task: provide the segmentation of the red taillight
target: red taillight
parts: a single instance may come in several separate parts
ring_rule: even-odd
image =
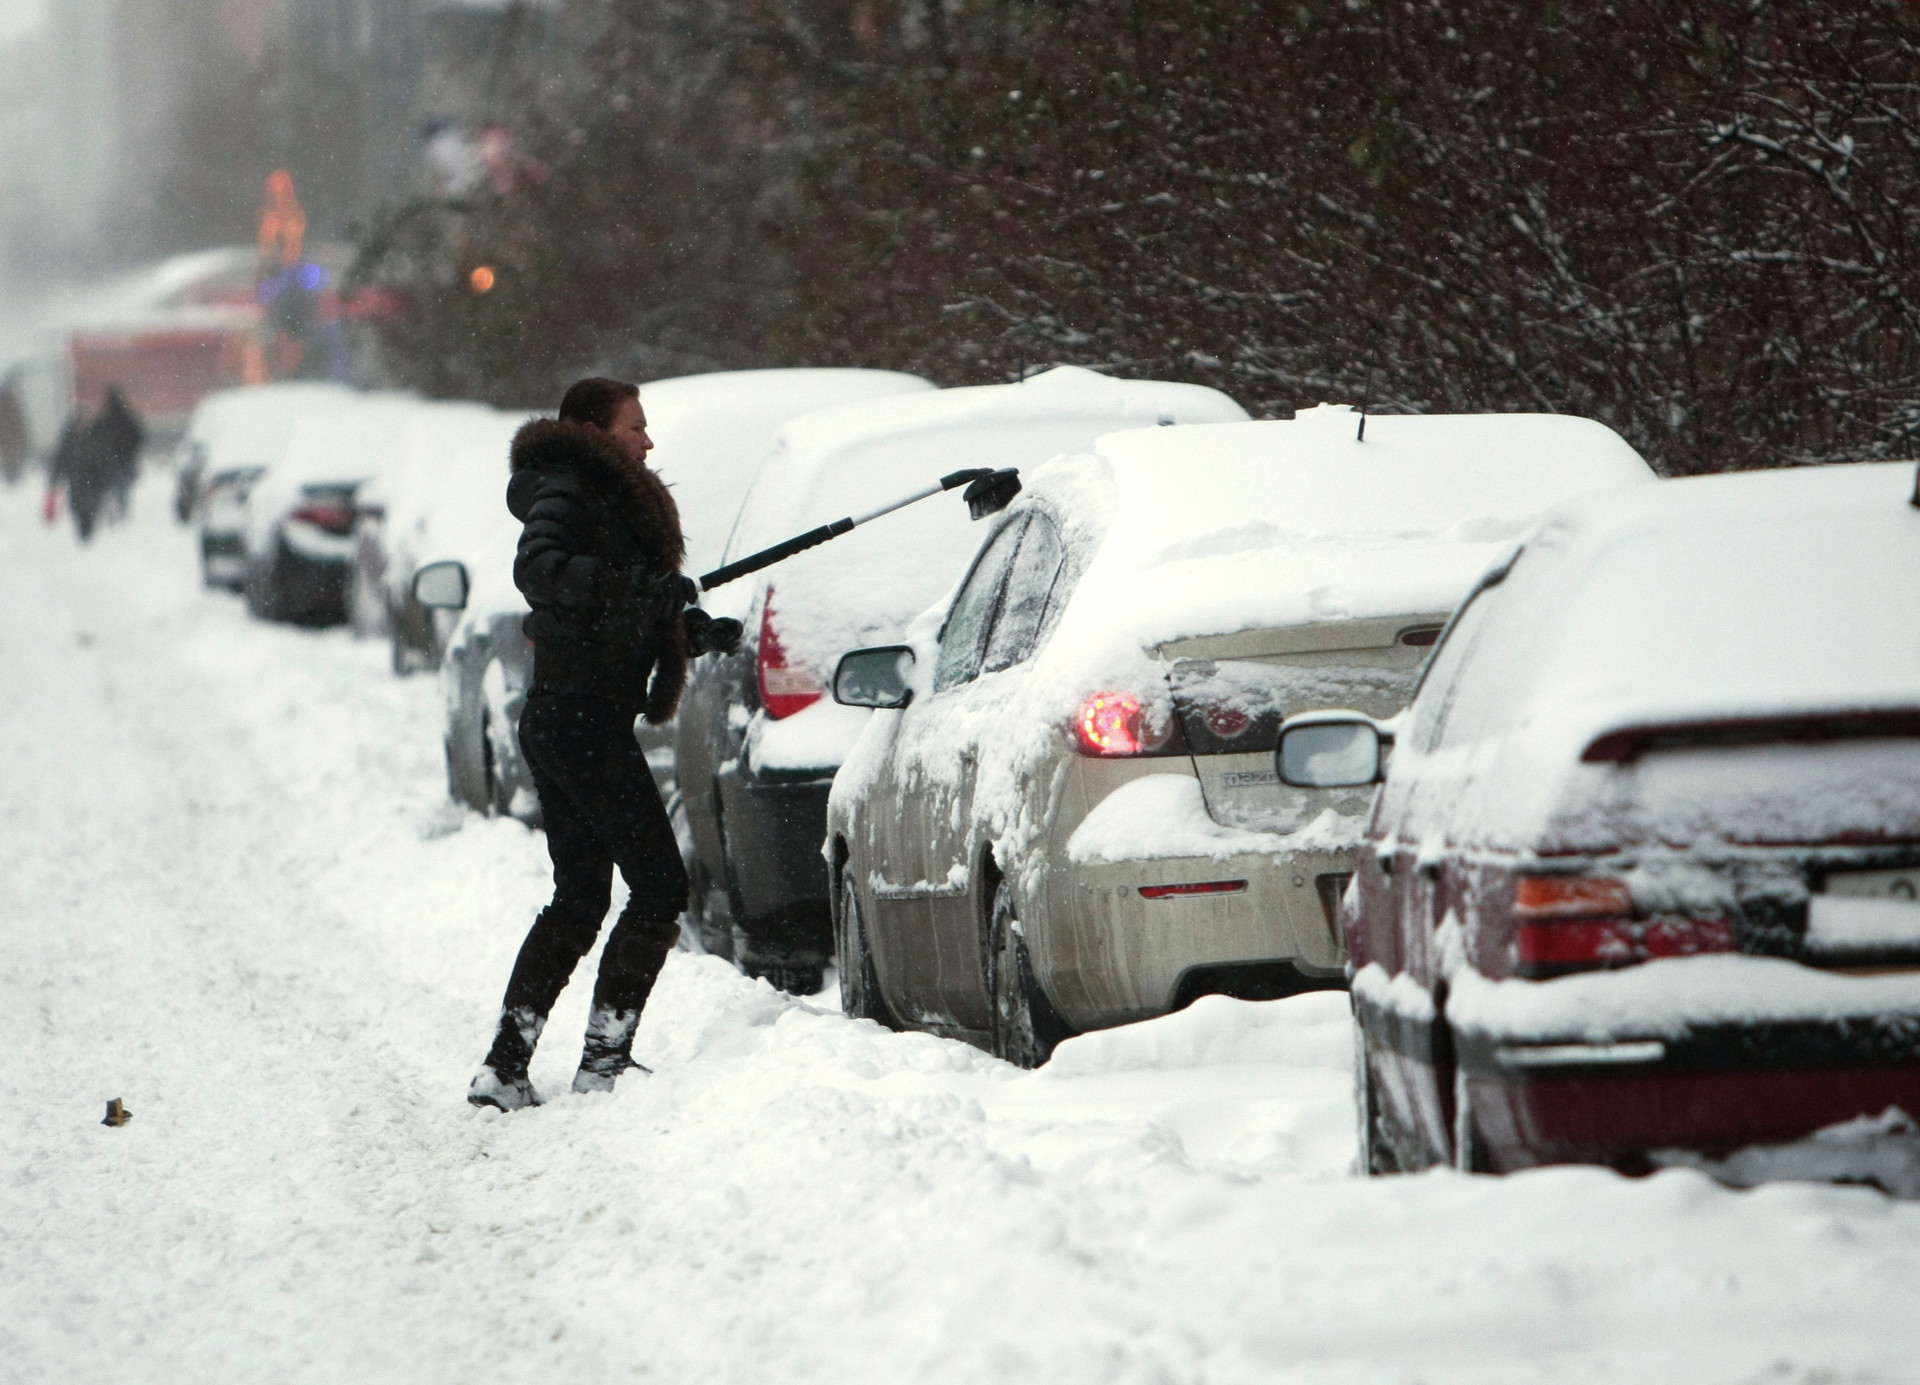
[[[355,516],[351,506],[334,503],[316,503],[299,507],[292,512],[291,518],[307,523],[333,534],[344,535],[352,531]]]
[[[757,655],[757,677],[761,703],[768,717],[777,720],[790,716],[818,702],[827,690],[815,672],[803,664],[789,662],[773,623],[773,590],[769,589],[763,611]]]
[[[1517,883],[1514,912],[1521,919],[1560,919],[1605,916],[1630,916],[1633,909],[1631,894],[1622,880],[1602,876],[1549,876],[1545,877],[1521,877]]]
[[[1136,695],[1123,692],[1100,692],[1087,699],[1075,719],[1074,728],[1081,753],[1104,757],[1120,757],[1157,754],[1170,748],[1174,729],[1172,718],[1162,710],[1146,707]]]
[[[1736,951],[1737,935],[1734,920],[1727,918],[1633,917],[1633,901],[1624,881],[1607,877],[1522,877],[1518,882],[1514,904],[1516,961],[1523,976],[1633,964],[1647,959]]]
[[[1230,894],[1244,892],[1249,884],[1245,879],[1141,887],[1138,892],[1142,898],[1149,899],[1190,896]]]

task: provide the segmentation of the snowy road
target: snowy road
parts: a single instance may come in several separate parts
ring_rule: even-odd
[[[1071,1042],[1044,1073],[1023,1075],[963,1046],[857,1025],[685,953],[671,958],[639,1040],[657,1076],[508,1118],[463,1102],[515,946],[548,887],[540,837],[445,808],[433,682],[387,676],[383,651],[339,635],[264,628],[197,584],[189,535],[170,526],[154,479],[132,523],[85,552],[37,523],[31,494],[0,494],[0,1249],[0,1382],[183,1381],[1161,1382],[1346,1381],[1868,1382],[1920,1380],[1920,1209],[1857,1190],[1787,1186],[1734,1194],[1684,1172],[1632,1183],[1594,1170],[1556,1170],[1510,1179],[1352,1180],[1345,1001],[1327,995],[1266,1007],[1213,999],[1166,1021]],[[543,1091],[564,1091],[586,1002],[579,985],[564,996],[533,1074]],[[97,1123],[116,1095],[136,1113],[124,1130]]]

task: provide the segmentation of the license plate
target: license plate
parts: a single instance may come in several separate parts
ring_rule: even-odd
[[[1837,871],[1827,875],[1825,894],[1832,896],[1900,901],[1920,905],[1920,869]]]
[[[1810,898],[1806,950],[1815,959],[1843,960],[1850,957],[1908,957],[1920,952],[1920,870],[1835,871],[1827,876],[1824,892]]]

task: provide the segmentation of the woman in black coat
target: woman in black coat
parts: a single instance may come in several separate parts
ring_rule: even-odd
[[[610,904],[612,869],[617,863],[631,894],[603,949],[575,1092],[608,1091],[627,1067],[640,1013],[677,935],[688,884],[671,825],[632,729],[638,715],[657,725],[675,715],[691,656],[738,647],[739,622],[712,620],[690,604],[698,588],[678,571],[686,553],[675,501],[644,461],[652,446],[635,385],[589,378],[568,389],[557,420],[534,420],[512,441],[507,506],[524,525],[514,565],[514,580],[532,607],[524,628],[534,646],[534,677],[519,723],[520,745],[539,794],[556,890],[523,943],[508,983],[493,1045],[469,1088],[468,1101],[509,1111],[539,1102],[526,1069],[555,999],[594,940]]]

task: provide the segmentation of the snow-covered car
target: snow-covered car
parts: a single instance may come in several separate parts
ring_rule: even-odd
[[[427,561],[460,560],[475,572],[500,566],[502,519],[509,441],[531,411],[508,412],[465,401],[422,402],[405,414],[400,463],[357,490],[349,613],[356,635],[388,639],[395,674],[439,668],[456,617],[421,606],[412,596],[413,573]]]
[[[714,593],[706,603],[715,614],[741,618],[747,633],[738,656],[700,661],[683,702],[676,745],[686,820],[693,843],[691,912],[706,947],[792,991],[816,991],[833,948],[830,874],[822,857],[829,785],[869,714],[823,696],[841,654],[862,645],[901,638],[911,620],[961,575],[981,536],[956,498],[934,498],[897,512]],[[962,469],[1033,466],[1119,428],[1245,420],[1245,412],[1223,393],[1195,385],[1112,379],[1084,369],[1062,367],[1014,384],[956,389],[814,414],[788,425],[742,507],[725,555],[729,563],[828,521],[854,515]]]
[[[1409,710],[1388,727],[1350,711],[1312,713],[1284,727],[1277,771],[1291,782],[1370,785],[1389,736],[1393,751],[1343,914],[1363,1059],[1358,1071],[1363,1159],[1374,1172],[1447,1164],[1487,1172],[1589,1160],[1629,1171],[1685,1162],[1737,1181],[1805,1175],[1872,1181],[1883,1158],[1920,1159],[1920,1152],[1920,641],[1920,528],[1912,464],[1873,464],[1703,477],[1582,501],[1557,510],[1511,559],[1495,565],[1454,619]]]
[[[387,393],[347,394],[332,403],[303,411],[294,419],[284,447],[246,491],[244,590],[249,610],[258,618],[321,625],[342,623],[347,619],[358,487],[397,464],[403,454],[405,419],[420,403],[409,395]]]
[[[648,460],[672,488],[688,544],[688,572],[699,573],[718,561],[727,531],[779,428],[792,418],[816,409],[935,388],[920,377],[887,371],[827,368],[797,368],[714,373],[642,384],[641,399],[656,448]],[[505,507],[506,440],[502,439],[492,496],[461,529],[471,547],[448,553],[422,543],[413,554],[422,564],[452,558],[464,559],[468,585],[464,608],[446,642],[441,671],[448,709],[446,748],[450,791],[455,799],[483,811],[538,821],[538,798],[516,742],[518,719],[532,675],[532,648],[521,627],[528,608],[512,581],[511,568],[520,527]],[[671,789],[673,756],[670,731],[641,724],[636,731],[658,778]]]
[[[1404,707],[1435,637],[1479,573],[1549,507],[1575,494],[1653,481],[1647,464],[1610,429],[1587,419],[1533,415],[1394,416],[1366,420],[1344,406],[1319,406],[1290,420],[1113,434],[1040,470],[986,541],[956,592],[920,617],[901,645],[848,654],[834,677],[837,699],[877,710],[832,787],[828,836],[844,1002],[849,1013],[969,1040],[1025,1067],[1042,1063],[1064,1036],[1164,1014],[1208,993],[1263,1000],[1345,985],[1337,916],[1372,789],[1279,789],[1272,758],[1282,718],[1309,707],[1356,706],[1385,717]]]
[[[194,411],[173,458],[178,470],[176,508],[195,523],[205,584],[239,590],[245,582],[247,501],[250,488],[284,451],[297,420],[311,410],[336,407],[353,396],[345,387],[320,383],[294,382],[220,391],[204,398]]]

